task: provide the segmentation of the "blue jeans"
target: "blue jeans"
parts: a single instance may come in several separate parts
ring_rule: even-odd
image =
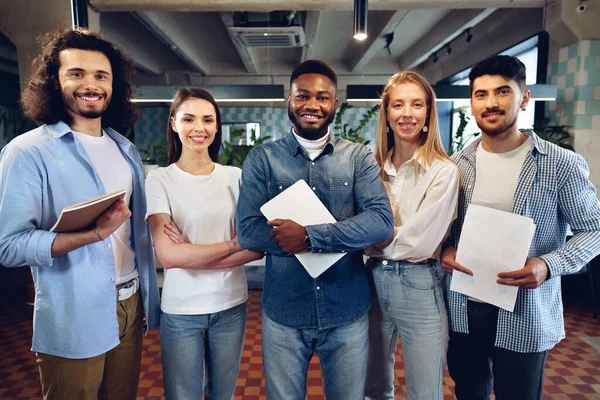
[[[366,313],[357,320],[342,326],[323,330],[288,328],[273,321],[263,312],[262,322],[263,344],[263,358],[266,380],[266,394],[268,400],[305,400],[308,365],[315,350],[319,356],[324,377],[325,396],[329,400],[363,400],[367,364],[368,346],[368,317]]]
[[[370,321],[370,339],[369,358],[366,393],[372,400],[394,399],[394,356],[397,346],[398,335],[402,340],[402,349],[406,380],[407,396],[409,400],[423,399],[428,400],[443,399],[443,373],[448,345],[448,323],[440,279],[439,263],[434,260],[422,263],[386,260],[371,258],[368,264],[373,267],[373,281],[379,301],[374,301],[369,315]]]
[[[238,374],[246,327],[246,302],[230,309],[215,313],[198,315],[161,314],[160,337],[162,353],[163,379],[166,399],[187,400],[198,400],[203,393],[203,358],[205,366],[205,375],[204,400],[216,399],[229,400],[233,399]]]

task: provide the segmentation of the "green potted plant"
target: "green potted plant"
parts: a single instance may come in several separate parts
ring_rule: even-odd
[[[355,143],[361,143],[365,145],[369,144],[371,140],[366,140],[361,134],[362,129],[369,123],[372,118],[376,116],[380,108],[380,105],[376,105],[367,110],[362,116],[357,127],[349,127],[348,123],[343,124],[342,120],[346,112],[355,107],[345,102],[341,104],[336,116],[334,123],[334,131],[335,135]]]

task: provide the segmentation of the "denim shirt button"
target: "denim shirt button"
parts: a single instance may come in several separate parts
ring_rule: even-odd
[[[320,290],[320,286],[317,286],[316,289],[319,290]]]
[[[383,260],[382,263],[382,265],[388,265],[388,261],[387,260]]]
[[[322,253],[322,250],[318,250],[319,253]]]
[[[316,191],[316,187],[313,186],[312,189],[314,191]]]
[[[280,191],[282,188],[283,190],[283,186],[279,186]]]
[[[344,185],[347,186],[348,186],[348,182],[344,182]]]
[[[314,167],[315,163],[316,162],[311,162],[311,166],[312,164]]]

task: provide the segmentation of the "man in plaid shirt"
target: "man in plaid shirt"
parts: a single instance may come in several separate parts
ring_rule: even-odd
[[[482,133],[481,137],[467,148],[453,156],[460,172],[460,185],[458,217],[452,227],[452,232],[442,255],[442,266],[447,275],[456,270],[472,275],[470,271],[456,262],[456,250],[468,204],[473,203],[533,218],[536,228],[527,260],[522,269],[498,274],[497,283],[519,287],[514,313],[450,290],[451,275],[447,281],[448,306],[451,331],[448,356],[449,372],[456,384],[455,392],[458,399],[489,399],[493,387],[497,400],[543,399],[543,375],[547,352],[565,336],[561,292],[561,276],[575,272],[600,253],[600,207],[595,188],[588,179],[589,171],[587,164],[581,156],[543,140],[531,131],[518,131],[517,124],[519,109],[525,108],[530,98],[525,82],[525,67],[516,57],[494,56],[475,65],[469,75],[471,90],[471,110]],[[571,227],[574,237],[565,244],[567,224]]]

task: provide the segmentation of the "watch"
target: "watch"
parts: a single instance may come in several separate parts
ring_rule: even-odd
[[[310,238],[307,233],[303,241],[304,246],[308,249],[312,249],[312,245],[310,239]]]

